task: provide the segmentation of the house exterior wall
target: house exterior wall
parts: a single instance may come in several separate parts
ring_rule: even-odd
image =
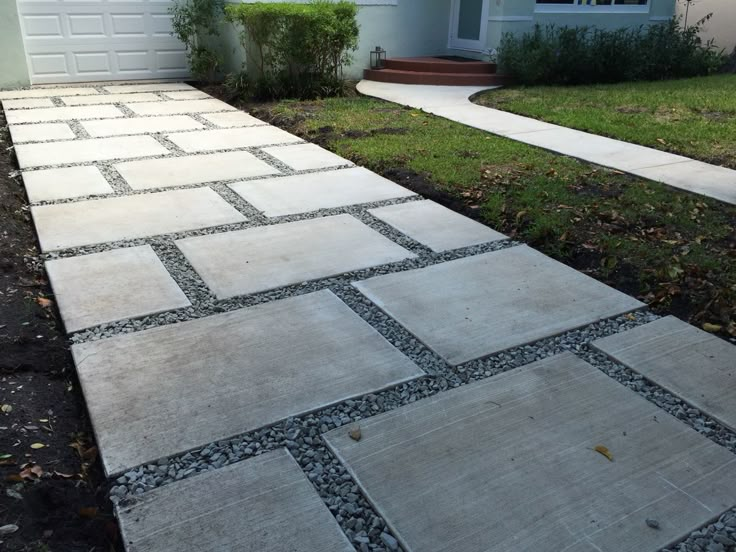
[[[587,26],[611,29],[646,25],[669,19],[675,14],[675,0],[649,0],[648,10],[639,12],[636,5],[631,12],[618,11],[614,12],[593,11],[583,12],[571,10],[566,12],[564,7],[556,8],[556,12],[551,11],[548,5],[539,7],[534,0],[490,0],[490,5],[487,38],[487,46],[489,50],[497,48],[504,33],[523,33],[532,30],[536,23],[543,26],[551,24],[562,26]],[[726,3],[731,0],[721,0]]]
[[[3,0],[0,4],[0,53],[0,89],[26,86],[30,83],[16,4],[14,0]]]
[[[736,0],[699,0],[689,7],[688,24],[692,24],[713,12],[713,17],[705,25],[701,36],[705,41],[713,39],[716,47],[723,49],[728,53],[732,52],[736,46]],[[677,4],[677,14],[684,18],[686,9],[684,1],[680,0]]]
[[[353,79],[361,79],[363,69],[369,66],[370,58],[370,51],[379,46],[386,49],[389,57],[406,57],[447,54],[447,40],[449,28],[450,0],[355,0],[359,7],[357,20],[360,27],[359,49],[353,53],[353,64],[345,69],[345,77]],[[239,43],[238,32],[231,24],[227,24],[221,36],[224,42],[226,58],[225,69],[229,71],[239,70],[245,62],[245,54]],[[309,0],[258,0],[269,2],[300,1],[305,2]],[[242,3],[252,3],[256,0],[244,0]],[[228,3],[241,3],[233,0]]]
[[[488,23],[485,48],[475,52],[450,48],[448,42],[452,0],[355,0],[360,7],[358,14],[360,29],[359,49],[354,53],[353,64],[345,69],[345,74],[348,78],[361,79],[363,69],[369,66],[370,51],[378,45],[386,49],[389,57],[404,57],[442,55],[462,55],[468,57],[483,58],[487,52],[498,47],[502,36],[505,32],[522,33],[531,30],[535,24],[552,24],[574,26],[595,26],[606,28],[646,25],[671,18],[675,12],[675,0],[650,0],[646,9],[636,12],[638,6],[631,9],[631,13],[619,11],[613,13],[591,12],[569,12],[549,13],[540,11],[534,0],[489,0]],[[228,71],[239,70],[243,65],[245,55],[238,42],[237,32],[231,25],[222,33],[227,55],[226,67]],[[729,2],[732,0],[701,0],[705,2]],[[259,0],[273,2],[281,2],[290,0]],[[245,2],[253,2],[257,0],[241,0]],[[233,4],[239,0],[228,0]]]

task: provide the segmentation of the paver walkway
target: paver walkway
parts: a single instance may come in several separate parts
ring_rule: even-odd
[[[625,172],[736,205],[736,170],[729,169],[654,149],[572,129],[472,103],[469,98],[489,87],[408,85],[367,81],[361,81],[357,88],[360,93],[419,109],[476,128],[514,140]]]
[[[656,551],[721,516],[721,522],[691,537],[719,547],[736,531],[736,476],[736,403],[731,392],[736,362],[733,346],[681,323],[656,317],[633,299],[352,163],[180,83],[0,91],[10,124],[43,255],[66,329],[96,436],[128,552],[273,551],[577,551]]]

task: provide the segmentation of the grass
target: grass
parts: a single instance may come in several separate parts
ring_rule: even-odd
[[[736,169],[736,73],[679,80],[568,87],[556,86],[522,87],[493,90],[479,95],[475,101],[480,104],[562,125],[667,151]]]
[[[723,334],[736,333],[736,257],[733,246],[736,223],[736,207],[574,160],[479,131],[418,111],[367,98],[357,97],[304,102],[288,101],[249,107],[256,115],[300,135],[454,209],[464,212],[496,229],[528,243],[555,258],[650,303],[656,310],[674,313],[699,325],[706,323],[718,326]]]

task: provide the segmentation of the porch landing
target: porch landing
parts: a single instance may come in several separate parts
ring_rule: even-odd
[[[490,86],[506,84],[507,80],[504,76],[496,74],[497,66],[493,63],[464,58],[430,57],[417,57],[413,58],[391,58],[386,60],[384,69],[366,69],[363,78],[373,81],[390,83],[459,86]]]

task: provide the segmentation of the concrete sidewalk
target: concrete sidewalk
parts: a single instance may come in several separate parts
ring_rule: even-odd
[[[584,132],[522,116],[474,104],[468,99],[473,95],[489,88],[473,87],[410,85],[363,81],[357,87],[359,93],[416,108],[476,128],[531,145],[652,180],[736,205],[736,171],[654,149]]]

